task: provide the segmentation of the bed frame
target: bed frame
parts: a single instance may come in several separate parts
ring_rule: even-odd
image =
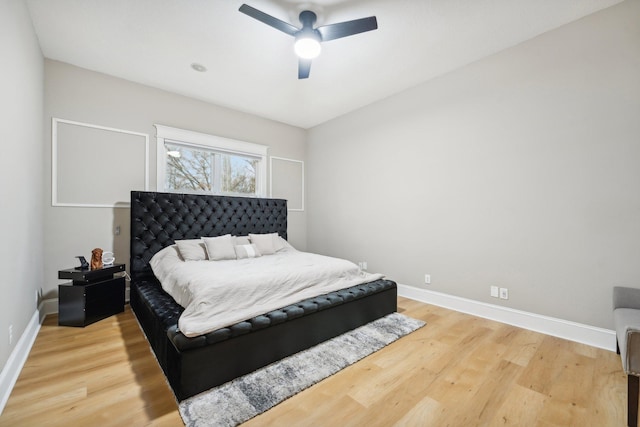
[[[131,196],[131,291],[130,304],[170,385],[179,401],[219,385],[353,329],[397,310],[397,288],[394,282],[382,279],[300,302],[198,337],[188,338],[181,334],[177,327],[177,321],[183,310],[160,286],[148,263],[153,255],[176,240],[228,234],[245,235],[252,233],[276,233],[287,239],[287,200],[273,199],[146,192],[132,191]]]

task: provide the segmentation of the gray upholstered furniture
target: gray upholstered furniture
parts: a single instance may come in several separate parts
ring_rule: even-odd
[[[624,287],[614,287],[613,294],[614,319],[617,341],[617,351],[621,356],[623,369],[628,376],[628,426],[637,427],[638,411],[638,401],[640,385],[640,289]]]

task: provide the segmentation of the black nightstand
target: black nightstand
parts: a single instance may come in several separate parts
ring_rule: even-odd
[[[95,270],[85,270],[73,269],[59,270],[58,279],[71,279],[72,282],[59,285],[59,326],[70,326],[83,327],[110,316],[124,311],[125,293],[125,277],[114,277],[115,273],[125,271],[125,264],[115,264]]]

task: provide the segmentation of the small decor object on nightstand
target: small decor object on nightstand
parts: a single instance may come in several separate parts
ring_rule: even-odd
[[[102,256],[103,250],[100,248],[96,248],[92,250],[91,265],[91,270],[95,270],[100,269],[103,267]]]
[[[88,270],[90,267],[89,263],[87,261],[84,256],[76,256],[76,258],[78,258],[81,264],[79,267],[76,267],[77,270]]]
[[[102,262],[104,267],[113,265],[115,258],[114,253],[109,251],[107,251],[102,253]]]

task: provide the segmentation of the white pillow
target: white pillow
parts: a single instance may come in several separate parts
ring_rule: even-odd
[[[234,236],[234,244],[237,245],[246,245],[250,244],[250,241],[248,236]]]
[[[273,234],[275,234],[273,239],[274,241],[274,247],[276,252],[278,252],[290,246],[286,240],[281,237],[276,233]]]
[[[204,242],[200,239],[190,239],[188,240],[176,240],[175,243],[177,247],[180,254],[185,261],[198,261],[207,259],[207,254]]]
[[[248,244],[244,245],[236,245],[235,248],[236,255],[238,259],[250,258],[254,258],[262,256],[259,250],[255,244]]]
[[[276,251],[274,243],[274,235],[277,235],[277,233],[272,233],[270,234],[249,234],[249,236],[251,243],[255,244],[262,255],[267,255],[274,254]]]
[[[234,243],[231,234],[217,237],[203,237],[202,239],[205,244],[209,260],[215,261],[224,260],[236,259],[236,255],[234,247]]]

